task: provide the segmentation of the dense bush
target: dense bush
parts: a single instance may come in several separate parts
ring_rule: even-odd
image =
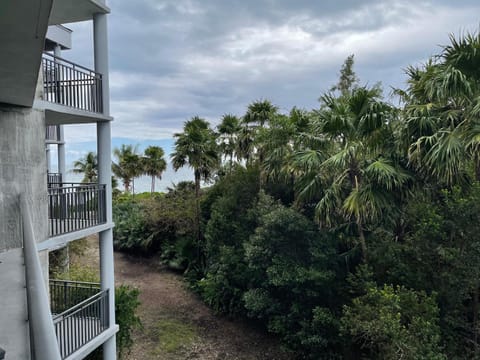
[[[187,268],[193,251],[194,219],[194,189],[188,184],[181,184],[166,194],[157,194],[153,197],[149,194],[141,194],[134,197],[129,195],[120,197],[113,203],[113,218],[115,223],[114,232],[114,245],[117,250],[146,255],[151,255],[159,253],[164,261],[174,268],[183,269]]]
[[[441,339],[438,315],[439,311],[434,296],[428,296],[423,292],[417,292],[401,287],[395,287],[386,285],[382,288],[370,287],[365,295],[353,299],[352,304],[344,307],[344,314],[341,320],[342,330],[346,336],[351,337],[357,346],[357,354],[361,353],[366,358],[392,360],[400,359],[411,360],[442,360],[446,358],[442,351],[440,344]]]
[[[117,347],[119,356],[121,359],[124,354],[129,354],[133,344],[132,333],[134,329],[141,327],[141,323],[140,318],[136,315],[136,311],[140,304],[139,297],[140,292],[138,289],[125,285],[121,285],[115,288],[115,308],[116,322],[119,326],[119,330],[116,336]]]

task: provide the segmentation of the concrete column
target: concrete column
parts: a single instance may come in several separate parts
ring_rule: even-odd
[[[47,143],[45,150],[46,156],[47,172],[51,172],[52,169],[51,168],[50,150],[50,147]]]
[[[111,133],[110,122],[99,122],[97,125],[97,142],[98,164],[98,175],[99,183],[106,184],[106,213],[107,224],[112,222],[112,207],[111,184]],[[99,233],[100,261],[100,268],[101,286],[103,290],[109,289],[110,310],[109,315],[111,325],[115,324],[115,310],[114,306],[115,302],[114,264],[113,245],[113,233],[112,228]],[[112,360],[116,359],[116,342],[115,335],[103,344],[104,360]]]
[[[61,57],[61,46],[58,44],[57,43],[54,47],[54,55],[58,57]]]
[[[63,125],[59,125],[59,141],[60,141],[57,148],[58,168],[58,172],[62,175],[62,181],[65,182],[66,180],[66,154],[65,149],[64,130]]]
[[[94,33],[94,53],[95,71],[102,74],[103,112],[105,116],[110,114],[109,99],[109,86],[108,45],[107,20],[106,14],[95,14],[93,19]],[[111,166],[111,127],[110,122],[97,122],[97,129],[98,182],[106,185],[106,215],[107,223],[112,223]],[[112,228],[99,233],[100,251],[100,267],[101,285],[102,289],[109,289],[110,312],[109,316],[112,326],[115,322],[115,294],[113,252],[113,235]],[[104,343],[103,350],[105,360],[116,360],[116,338],[114,336]]]
[[[64,132],[63,125],[58,125],[59,131],[59,143],[57,146],[58,171],[62,176],[62,181],[65,181],[66,177],[65,153],[65,149]],[[54,55],[57,57],[61,57],[61,46],[57,43],[54,48]],[[57,75],[60,76],[60,74]]]
[[[108,48],[107,16],[106,14],[95,14],[93,23],[94,27],[94,55],[95,71],[102,74],[102,85],[103,107],[103,113],[106,115],[110,115],[109,90],[109,71]]]

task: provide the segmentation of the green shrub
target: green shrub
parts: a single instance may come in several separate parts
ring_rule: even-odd
[[[341,320],[342,331],[345,336],[352,338],[357,347],[357,351],[362,353],[370,359],[377,359],[394,360],[398,359],[413,360],[439,360],[446,359],[440,345],[439,311],[434,296],[429,296],[422,292],[418,292],[397,286],[384,285],[384,288],[370,287],[365,295],[355,298],[350,306],[344,306],[344,314]]]
[[[140,302],[138,298],[140,293],[138,289],[125,285],[121,285],[115,288],[115,311],[116,321],[119,326],[119,330],[116,336],[117,348],[120,359],[125,354],[129,354],[133,344],[132,333],[133,330],[142,326],[140,319],[136,314],[136,310],[140,306]]]

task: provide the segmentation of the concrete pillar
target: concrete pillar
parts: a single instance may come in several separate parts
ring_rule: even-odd
[[[50,146],[47,144],[45,148],[46,157],[47,171],[48,172],[52,172],[51,166],[50,151]]]
[[[94,33],[94,51],[95,71],[102,73],[102,83],[103,111],[104,115],[110,115],[109,98],[109,86],[108,45],[107,20],[106,14],[95,14],[93,19]],[[97,129],[98,183],[106,184],[106,215],[107,223],[112,223],[111,166],[111,127],[110,122],[97,122]],[[112,228],[99,233],[100,251],[100,269],[101,285],[102,289],[109,289],[110,312],[109,316],[112,326],[115,322],[115,311],[114,307],[115,299],[114,269],[113,256],[113,235]],[[116,360],[116,342],[115,335],[104,343],[103,350],[105,360]]]
[[[93,23],[94,27],[94,53],[95,71],[102,74],[102,85],[103,107],[103,113],[106,115],[110,115],[109,88],[109,71],[108,48],[107,16],[106,14],[95,14]]]
[[[62,176],[62,181],[65,181],[66,178],[65,149],[64,132],[63,125],[58,125],[59,137],[59,142],[57,146],[58,171]],[[61,46],[57,43],[54,48],[54,55],[57,57],[61,57]]]
[[[61,175],[62,177],[62,181],[65,182],[66,180],[66,154],[65,149],[64,130],[63,125],[59,125],[59,142],[57,150],[58,166],[58,171]]]
[[[54,47],[54,55],[58,57],[61,57],[61,46],[58,44],[57,43]]]

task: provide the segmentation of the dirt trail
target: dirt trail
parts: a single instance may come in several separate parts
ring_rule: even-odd
[[[141,305],[138,312],[143,324],[143,329],[135,332],[134,340],[135,344],[130,355],[125,357],[134,360],[156,359],[175,360],[195,359],[208,360],[212,359],[231,360],[282,360],[290,358],[280,350],[278,342],[271,338],[247,325],[237,321],[233,321],[217,316],[196,296],[187,290],[181,276],[173,273],[160,266],[153,260],[135,258],[121,253],[115,253],[115,273],[117,285],[124,284],[137,287],[140,291],[140,297]]]

